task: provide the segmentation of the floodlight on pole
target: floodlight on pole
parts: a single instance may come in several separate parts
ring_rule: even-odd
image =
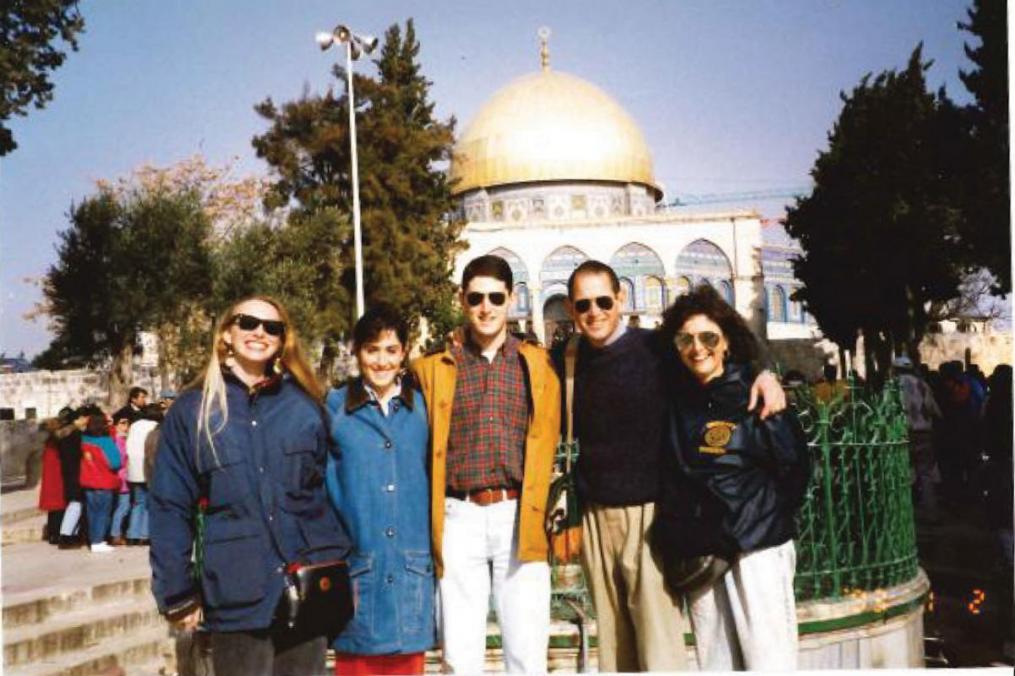
[[[379,40],[374,36],[356,34],[344,25],[339,25],[331,32],[318,32],[314,38],[322,51],[327,50],[337,42],[346,45],[346,68],[349,114],[351,162],[351,177],[353,201],[353,217],[357,319],[363,316],[365,309],[363,278],[362,245],[358,177],[358,166],[353,77],[353,61],[358,59],[362,54],[371,54],[377,46]]]

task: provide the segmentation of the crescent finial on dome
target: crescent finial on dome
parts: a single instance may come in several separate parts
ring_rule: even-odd
[[[549,27],[543,26],[538,29],[537,34],[540,38],[541,46],[540,51],[541,67],[544,72],[550,70],[549,51],[548,42],[551,35],[551,31]]]

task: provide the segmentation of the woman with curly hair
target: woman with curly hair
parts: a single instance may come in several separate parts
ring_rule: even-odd
[[[794,516],[802,500],[810,471],[805,437],[791,410],[764,419],[746,410],[753,374],[749,363],[758,356],[758,344],[743,318],[711,287],[705,284],[678,298],[665,313],[659,337],[676,351],[670,433],[672,442],[652,536],[653,544],[663,559],[668,582],[674,586],[687,561],[713,555],[712,575],[691,588],[677,589],[687,595],[701,670],[794,669],[797,661],[797,628],[793,586],[795,565]]]
[[[287,569],[344,558],[350,547],[349,539],[329,503],[325,487],[325,466],[330,444],[322,391],[302,352],[297,333],[281,303],[259,295],[234,304],[219,321],[204,374],[174,402],[164,421],[150,489],[151,559],[154,591],[160,611],[179,628],[193,629],[200,621],[210,633],[214,671],[219,676],[257,674],[316,674],[324,671],[328,637],[321,628],[286,621],[291,593]],[[200,570],[196,575],[192,558],[197,505],[204,505],[204,528]]]

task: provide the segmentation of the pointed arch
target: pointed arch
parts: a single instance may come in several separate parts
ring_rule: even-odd
[[[490,251],[486,255],[494,255],[503,258],[508,264],[511,269],[514,283],[528,283],[529,279],[527,267],[522,259],[514,252],[504,247],[498,247]]]
[[[732,289],[732,267],[728,258],[721,248],[709,240],[703,239],[698,239],[687,245],[678,255],[676,261],[676,271],[678,275],[686,276],[696,283],[707,281],[713,286],[717,286],[723,280],[730,282]]]
[[[566,245],[557,248],[548,255],[544,260],[539,274],[541,285],[544,289],[554,283],[566,282],[572,271],[588,257],[584,252],[570,245]]]
[[[508,312],[509,318],[516,319],[527,317],[531,310],[531,302],[528,285],[529,279],[528,269],[523,260],[514,252],[504,247],[498,247],[488,252],[488,255],[494,255],[503,258],[508,264],[512,272],[513,282],[514,300]]]
[[[628,311],[643,311],[648,309],[649,303],[647,295],[649,279],[662,279],[665,275],[664,267],[661,259],[654,250],[647,246],[638,242],[630,242],[619,248],[612,256],[609,263],[619,277],[628,280],[629,284],[628,293],[629,297],[624,309]],[[650,311],[661,312],[661,307]]]

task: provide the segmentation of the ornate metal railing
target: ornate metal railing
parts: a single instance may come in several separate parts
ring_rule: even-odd
[[[817,398],[813,389],[803,388],[793,393],[798,415],[808,437],[814,470],[798,520],[796,594],[798,600],[838,597],[899,584],[917,576],[917,550],[913,514],[906,418],[897,382],[891,381],[879,390],[868,390],[852,380],[827,400]]]
[[[852,381],[836,391],[829,401],[817,398],[812,388],[802,387],[792,393],[795,409],[805,430],[812,455],[812,475],[798,519],[797,558],[795,589],[798,601],[849,596],[864,591],[881,589],[913,579],[919,572],[912,504],[906,419],[897,382],[891,381],[879,390],[869,390]],[[573,619],[575,604],[592,615],[591,603],[579,572],[559,566],[554,569],[553,613],[561,619]],[[566,445],[558,447],[558,460],[565,457]]]

